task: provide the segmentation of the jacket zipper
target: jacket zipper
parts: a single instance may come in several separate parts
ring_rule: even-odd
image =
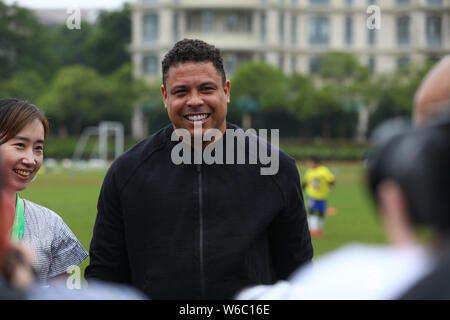
[[[197,164],[197,170],[199,182],[199,236],[199,240],[200,262],[200,281],[201,295],[201,299],[205,299],[205,290],[204,267],[204,254],[203,249],[204,251],[203,240],[203,198],[202,177],[201,164]]]

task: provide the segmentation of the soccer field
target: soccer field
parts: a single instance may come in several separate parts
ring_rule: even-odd
[[[325,163],[332,171],[336,175],[337,181],[335,189],[331,193],[329,199],[329,207],[334,207],[337,211],[336,215],[326,217],[323,238],[313,238],[313,243],[315,254],[315,258],[340,246],[350,242],[385,243],[385,237],[374,208],[365,188],[362,164],[356,163]],[[60,172],[47,172],[38,176],[20,196],[51,209],[59,214],[75,234],[84,247],[88,250],[96,214],[96,205],[102,181],[106,172],[102,170],[92,171],[78,171],[74,173],[61,168]],[[301,177],[306,169],[305,163],[299,161],[298,165]],[[83,274],[89,259],[85,259],[81,266]]]

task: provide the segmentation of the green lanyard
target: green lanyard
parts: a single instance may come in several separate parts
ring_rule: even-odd
[[[15,212],[15,216],[12,231],[12,238],[13,242],[17,242],[22,239],[23,239],[24,233],[24,211],[22,203],[22,202],[17,194],[17,199]]]

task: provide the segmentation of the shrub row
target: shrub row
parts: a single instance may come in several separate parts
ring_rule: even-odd
[[[366,152],[367,146],[364,144],[358,144],[353,141],[348,140],[325,141],[319,140],[282,139],[280,142],[280,148],[295,159],[300,160],[307,160],[312,154],[317,155],[324,160],[359,160],[363,158]],[[79,138],[75,137],[60,138],[58,137],[49,137],[46,143],[45,150],[45,157],[59,159],[72,158],[76,148]],[[88,159],[97,149],[97,140],[91,139],[87,144],[82,156],[83,159]],[[111,160],[114,156],[114,141],[110,138],[108,148],[108,155]],[[130,138],[125,138],[125,151],[138,142]]]

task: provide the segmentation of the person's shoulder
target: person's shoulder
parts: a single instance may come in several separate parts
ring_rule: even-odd
[[[139,167],[141,164],[149,159],[159,151],[163,149],[166,144],[170,141],[170,132],[174,130],[171,124],[170,124],[150,136],[139,142],[118,157],[112,164],[108,171],[108,174],[114,173],[115,174],[119,173],[120,175],[125,177],[134,172],[135,168]]]
[[[57,213],[52,210],[48,208],[25,199],[23,199],[25,204],[24,213],[24,217],[26,221],[26,226],[29,226],[30,232],[34,233],[33,230],[39,230],[45,232],[51,232],[55,229],[65,224],[63,220]]]
[[[129,166],[129,160],[140,161],[144,160],[147,158],[153,153],[161,148],[170,141],[170,132],[172,128],[171,124],[163,128],[162,128],[155,133],[141,141],[137,143],[127,151],[117,158],[115,162],[120,163],[124,162]]]
[[[25,213],[28,213],[32,215],[37,218],[41,218],[46,220],[49,221],[49,220],[54,221],[61,219],[62,221],[62,219],[57,213],[50,209],[41,205],[35,203],[29,200],[25,199],[23,199],[25,203]]]
[[[324,165],[321,165],[317,168],[321,171],[326,172],[331,172],[329,168],[330,167],[328,167]]]

